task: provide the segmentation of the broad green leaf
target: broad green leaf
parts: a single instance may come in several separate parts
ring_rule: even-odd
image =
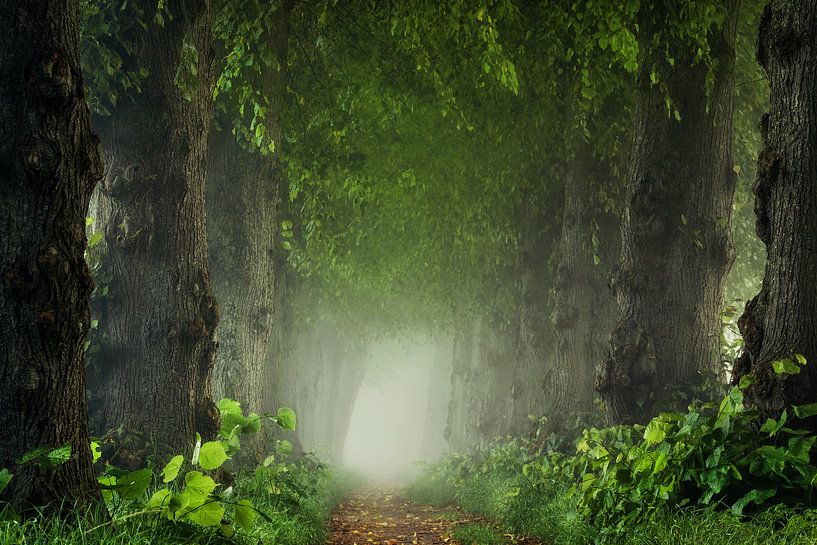
[[[292,443],[286,440],[279,440],[276,445],[276,453],[277,453],[283,456],[287,456],[291,455],[294,451],[294,447]]]
[[[13,476],[7,469],[4,468],[0,470],[0,494],[7,487]]]
[[[297,421],[296,414],[292,409],[288,408],[279,408],[278,412],[276,416],[276,421],[278,425],[282,428],[286,430],[295,430]]]
[[[210,527],[220,525],[224,516],[224,508],[215,500],[205,500],[203,503],[194,507],[192,505],[188,507],[188,511],[185,519],[198,525],[204,527]]]
[[[184,462],[184,457],[181,455],[176,455],[166,464],[162,471],[163,477],[163,482],[167,483],[171,482],[176,479],[178,475],[182,465]]]
[[[808,418],[817,415],[817,403],[811,403],[813,404],[802,405],[793,407],[795,413],[797,417],[802,418]]]
[[[801,370],[799,365],[794,361],[790,358],[784,358],[772,362],[773,371],[777,374],[782,374],[795,375],[799,374]]]
[[[212,478],[197,471],[190,471],[185,476],[185,492],[189,493],[191,499],[204,498],[210,495],[217,485]]]
[[[143,468],[126,474],[117,478],[116,483],[116,491],[122,499],[129,500],[133,500],[138,499],[143,496],[149,487],[152,481],[152,471],[148,468]]]
[[[228,458],[222,443],[217,441],[211,441],[202,445],[199,454],[199,466],[206,470],[214,470],[221,466]]]
[[[738,387],[741,389],[745,389],[754,384],[755,384],[756,380],[753,375],[744,375],[740,380]]]
[[[171,490],[167,488],[161,488],[154,493],[150,498],[146,506],[150,509],[155,509],[160,508],[165,509],[169,507],[170,503],[170,498],[172,494]]]
[[[260,432],[261,428],[261,421],[262,417],[256,413],[250,413],[247,417],[247,423],[242,427],[242,432],[246,434],[252,434]]]
[[[257,514],[252,503],[248,500],[245,499],[238,502],[235,508],[235,521],[238,526],[244,529],[249,530],[252,526],[256,518]]]
[[[241,406],[239,402],[235,400],[227,398],[223,398],[218,403],[218,408],[223,417],[226,413],[227,414],[242,416],[243,412]]]
[[[666,432],[662,423],[655,419],[647,425],[647,426],[644,432],[644,439],[649,443],[654,444],[659,443],[666,438]]]
[[[102,454],[99,443],[93,440],[90,444],[92,455],[92,462],[95,463],[99,460]]]

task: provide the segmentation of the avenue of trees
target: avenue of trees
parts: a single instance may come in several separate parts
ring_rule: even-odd
[[[752,374],[747,400],[773,418],[791,404],[817,403],[817,0],[432,1],[230,0],[0,0],[0,42],[0,425],[0,469],[20,467],[1,496],[20,509],[62,501],[91,505],[101,500],[88,438],[115,430],[140,438],[118,454],[132,463],[191,449],[197,433],[208,439],[220,430],[218,399],[228,396],[258,414],[289,406],[298,414],[297,451],[325,448],[339,458],[371,344],[379,337],[431,336],[437,343],[427,423],[428,453],[469,448],[503,435],[528,433],[532,416],[556,434],[596,420],[611,424],[641,422]],[[72,444],[71,460],[54,470],[17,463],[27,451]],[[262,434],[242,445],[248,460],[263,461],[270,439]],[[775,362],[801,357],[810,363],[798,374],[775,374]],[[737,350],[729,316],[742,314],[737,322],[745,344]]]

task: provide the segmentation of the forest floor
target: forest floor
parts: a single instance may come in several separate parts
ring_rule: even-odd
[[[466,514],[454,507],[437,508],[412,502],[401,495],[399,487],[371,485],[360,489],[348,496],[338,507],[331,519],[329,545],[419,545],[452,544],[457,543],[452,535],[458,527],[477,525],[487,527],[494,526],[487,520]],[[534,541],[511,535],[497,535],[503,544],[536,545]]]

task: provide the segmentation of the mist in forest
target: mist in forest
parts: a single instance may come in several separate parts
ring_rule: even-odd
[[[404,480],[416,473],[416,462],[423,458],[426,416],[433,358],[433,347],[422,341],[400,341],[388,340],[375,345],[371,351],[369,366],[363,380],[352,414],[343,456],[344,465],[374,480]]]

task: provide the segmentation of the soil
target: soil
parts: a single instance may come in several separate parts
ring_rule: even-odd
[[[478,523],[489,525],[493,524],[478,517],[468,515],[453,507],[434,508],[430,506],[413,503],[401,495],[398,488],[381,486],[367,486],[353,493],[342,502],[334,514],[330,524],[330,534],[329,545],[415,545],[456,544],[451,538],[451,532],[457,525]],[[513,535],[504,535],[505,543],[535,545],[534,542]]]

